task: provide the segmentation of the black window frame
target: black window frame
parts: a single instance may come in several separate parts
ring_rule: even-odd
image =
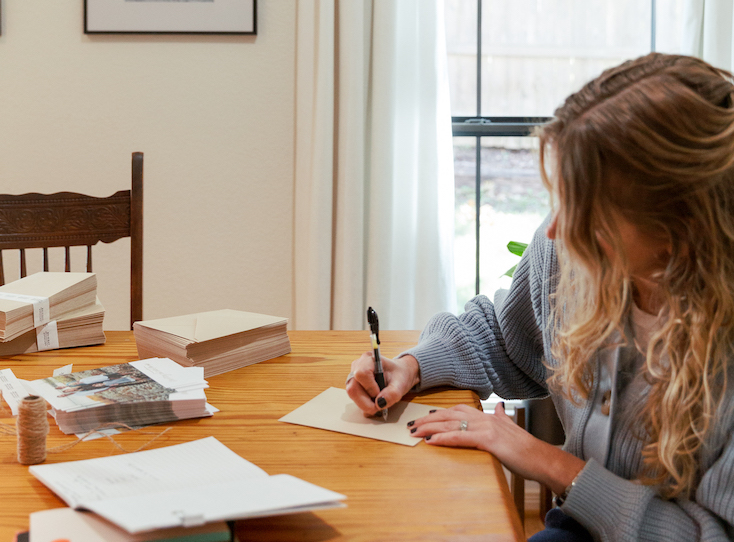
[[[535,128],[553,119],[553,117],[521,117],[499,116],[481,116],[482,46],[482,0],[477,0],[477,32],[476,94],[477,100],[475,117],[452,117],[452,137],[476,137],[475,176],[475,295],[480,294],[480,223],[481,199],[481,138],[510,136],[525,137],[532,136]],[[656,31],[656,0],[651,0],[651,51],[655,51]]]

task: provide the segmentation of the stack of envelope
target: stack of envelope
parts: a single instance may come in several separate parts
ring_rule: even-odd
[[[97,297],[97,279],[95,273],[55,272],[40,272],[7,284],[0,288],[0,355],[7,356],[44,350],[105,343],[103,330],[104,308]]]
[[[54,348],[65,348],[103,344],[106,339],[103,329],[103,322],[105,310],[98,298],[95,303],[62,315],[56,320],[58,343]],[[33,329],[8,342],[0,343],[0,356],[6,357],[20,354],[36,352],[44,349],[50,339],[44,325],[40,330]]]
[[[185,366],[197,366],[205,368],[205,377],[213,376],[289,353],[291,349],[287,331],[287,318],[227,309],[180,316],[136,322],[133,326],[139,357],[168,357]]]
[[[61,431],[68,434],[85,432],[100,428],[105,424],[123,424],[133,427],[212,415],[215,410],[207,404],[204,391],[208,386],[201,368],[185,368],[169,359],[153,358],[30,381],[30,387],[51,405],[51,413]]]

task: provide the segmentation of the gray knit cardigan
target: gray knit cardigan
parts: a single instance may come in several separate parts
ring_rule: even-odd
[[[583,524],[598,541],[719,541],[734,540],[734,386],[728,385],[727,398],[700,458],[700,478],[692,499],[663,500],[655,488],[633,481],[641,465],[642,443],[634,432],[647,385],[638,373],[622,379],[624,352],[606,356],[613,379],[595,378],[589,400],[578,406],[559,395],[551,394],[567,436],[563,449],[587,461],[561,509]],[[549,296],[555,287],[558,266],[553,242],[547,239],[541,226],[518,266],[506,298],[496,305],[481,294],[467,303],[464,313],[458,317],[448,313],[436,314],[423,331],[418,345],[407,352],[418,360],[421,373],[420,390],[445,385],[475,390],[483,399],[493,392],[506,399],[547,397],[546,372],[542,359],[550,359]],[[595,415],[605,392],[614,391],[616,399],[608,416]],[[593,362],[597,377],[604,356],[600,355]],[[600,442],[604,443],[602,454],[588,454]]]

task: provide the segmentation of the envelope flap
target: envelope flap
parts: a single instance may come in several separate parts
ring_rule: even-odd
[[[220,310],[146,321],[136,322],[134,326],[141,326],[146,327],[177,336],[195,343],[211,340],[248,331],[268,325],[287,322],[287,318],[272,316],[229,309]]]
[[[135,322],[134,326],[139,326],[146,327],[166,333],[177,336],[190,341],[194,341],[197,319],[197,314],[192,314],[159,319]]]
[[[198,314],[194,341],[201,342],[231,335],[247,331],[268,325],[287,322],[286,318],[233,310],[229,309],[202,313]]]

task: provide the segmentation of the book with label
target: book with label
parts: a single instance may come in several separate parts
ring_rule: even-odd
[[[205,377],[213,376],[289,353],[291,349],[287,331],[287,318],[227,309],[137,322],[133,326],[139,357],[157,356],[170,358],[185,366],[199,366],[205,368]]]
[[[212,415],[213,411],[206,401],[204,389],[209,386],[203,377],[203,368],[186,368],[167,358],[153,358],[62,375],[31,381],[28,385],[51,405],[51,412],[61,431],[67,434],[91,431],[102,427],[107,424],[122,424],[133,427]]]
[[[97,280],[95,273],[57,272],[40,272],[0,286],[0,342],[7,342],[51,320],[57,319],[64,314],[86,306],[94,305],[96,301]]]
[[[345,496],[286,474],[271,475],[226,447],[213,436],[203,439],[141,452],[83,460],[30,466],[28,471],[53,491],[72,508],[92,511],[131,533],[137,533],[172,527],[199,525],[217,521],[269,516],[344,506]]]

